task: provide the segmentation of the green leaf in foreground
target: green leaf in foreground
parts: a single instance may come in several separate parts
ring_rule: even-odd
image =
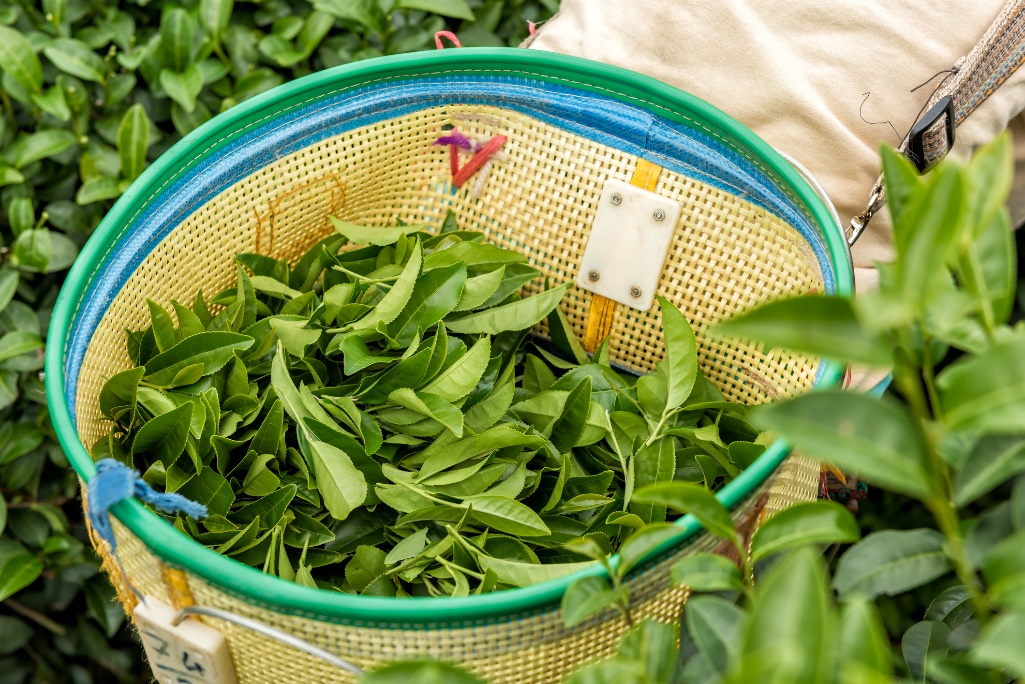
[[[860,539],[860,528],[852,513],[845,507],[831,501],[817,501],[796,504],[776,514],[760,526],[751,540],[752,559],[756,561],[773,554],[806,545],[817,544],[850,543]]]
[[[682,584],[694,591],[702,592],[721,591],[743,591],[743,586],[740,569],[734,561],[723,556],[706,553],[699,553],[685,557],[673,567],[671,576],[673,584]]]
[[[925,446],[919,433],[906,410],[890,400],[836,390],[826,390],[800,396],[782,403],[760,407],[752,415],[755,422],[764,429],[772,430],[805,455],[856,471],[868,481],[922,499],[929,497],[934,487],[929,473]]]
[[[679,481],[673,481],[646,486],[636,491],[633,501],[666,507],[676,512],[693,514],[708,531],[715,535],[734,542],[736,537],[731,516],[727,510],[708,489],[698,485]]]
[[[871,534],[845,552],[839,561],[833,584],[835,589],[843,596],[856,594],[871,599],[880,595],[894,595],[914,588],[941,576],[951,569],[951,565],[943,550],[945,539],[939,532],[927,529],[903,530],[885,530]]]
[[[850,297],[810,295],[802,297],[770,301],[753,310],[716,325],[714,332],[719,335],[743,338],[763,343],[772,348],[780,348],[820,357],[825,357],[872,367],[888,367],[892,360],[890,342],[880,333],[866,328],[859,323]]]

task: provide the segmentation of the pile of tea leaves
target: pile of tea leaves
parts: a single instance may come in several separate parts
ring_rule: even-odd
[[[113,423],[112,432],[93,446],[94,458],[113,457],[139,470],[150,484],[205,504],[210,514],[202,520],[174,517],[177,529],[220,553],[290,581],[313,587],[378,596],[463,596],[546,581],[591,564],[562,545],[584,535],[595,535],[612,548],[634,528],[666,519],[666,509],[630,501],[639,486],[675,479],[721,487],[763,452],[758,433],[744,419],[744,407],[727,401],[698,370],[694,335],[683,314],[660,298],[666,355],[654,373],[638,378],[611,368],[607,341],[589,358],[558,306],[569,283],[523,298],[518,290],[541,275],[522,255],[484,242],[482,233],[459,231],[451,214],[437,236],[418,226],[371,228],[335,221],[338,233],[318,243],[294,265],[259,254],[237,255],[237,284],[207,300],[201,292],[190,307],[173,301],[174,315],[150,300],[151,326],[126,336],[133,367],[108,379],[100,395],[101,410]],[[528,338],[529,329],[547,317],[552,342]]]

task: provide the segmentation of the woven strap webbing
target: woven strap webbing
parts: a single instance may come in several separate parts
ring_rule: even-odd
[[[952,132],[1025,62],[1025,0],[1012,0],[1004,8],[973,50],[955,63],[946,77],[938,84],[923,111],[927,112],[925,120],[950,100],[949,107],[923,129],[916,131],[920,138],[921,146],[917,154],[911,154],[912,133],[906,137],[899,148],[901,152],[913,157],[921,155],[922,159],[912,158],[922,168],[927,168],[943,158],[950,150],[953,144]],[[852,220],[849,236],[852,245],[871,218],[885,203],[883,179],[881,175],[873,188],[866,211]]]

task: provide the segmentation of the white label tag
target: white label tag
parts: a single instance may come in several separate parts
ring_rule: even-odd
[[[159,684],[238,684],[226,640],[220,632],[195,619],[187,618],[175,627],[173,622],[176,612],[173,608],[147,595],[145,602],[140,602],[135,609],[134,616],[153,675]]]
[[[664,263],[682,210],[676,201],[613,178],[605,183],[576,280],[579,287],[639,310],[646,311],[652,306]]]

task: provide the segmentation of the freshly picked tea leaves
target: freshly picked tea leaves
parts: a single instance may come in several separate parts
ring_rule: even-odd
[[[485,243],[481,233],[458,231],[450,214],[444,232],[434,236],[419,226],[368,228],[335,220],[338,233],[319,242],[294,265],[259,254],[239,254],[236,285],[207,299],[201,292],[191,304],[171,302],[174,313],[150,300],[151,326],[126,336],[133,367],[108,379],[99,402],[114,429],[92,447],[95,458],[114,457],[141,471],[150,484],[206,504],[206,519],[174,518],[175,527],[212,549],[284,579],[312,587],[377,596],[462,596],[541,582],[574,572],[593,561],[563,544],[587,536],[612,549],[634,528],[668,519],[666,507],[631,500],[636,487],[682,479],[715,489],[734,477],[763,450],[741,407],[727,401],[699,371],[693,333],[684,316],[660,298],[667,356],[654,373],[638,378],[612,368],[606,340],[591,358],[584,352],[558,305],[569,283],[523,298],[519,288],[541,275],[520,254]],[[552,343],[527,337],[531,328],[547,318]]]

